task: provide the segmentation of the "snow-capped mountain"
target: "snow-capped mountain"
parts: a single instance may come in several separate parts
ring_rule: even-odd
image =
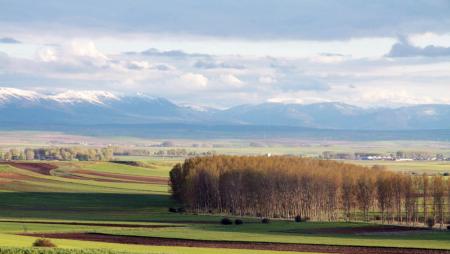
[[[192,114],[196,114],[196,111],[175,105],[175,104],[163,98],[154,97],[143,94],[125,95],[102,91],[69,91],[53,94],[48,94],[12,88],[0,88],[0,121],[3,123],[14,123],[33,124],[38,123],[61,124],[120,124],[179,122],[188,119],[192,119]]]
[[[44,95],[41,97],[51,100],[62,103],[83,103],[102,104],[106,101],[111,100],[121,100],[118,96],[110,92],[100,91],[80,91],[68,90],[68,91],[48,96]]]
[[[62,103],[92,103],[101,104],[105,101],[110,100],[119,100],[118,96],[110,92],[93,90],[91,91],[80,91],[70,90],[63,92],[54,94],[50,94],[38,93],[38,92],[20,89],[4,87],[0,87],[0,104],[5,104],[10,103],[14,101],[37,101],[44,100]]]
[[[366,130],[407,130],[430,129],[450,129],[450,105],[441,104],[433,105],[419,105],[396,108],[376,108],[368,109],[341,103],[292,104],[266,103],[255,105],[241,105],[222,110],[192,105],[178,105],[164,98],[151,96],[140,93],[129,95],[119,94],[103,91],[67,91],[59,93],[41,93],[33,91],[10,88],[0,88],[0,127],[11,126],[24,129],[37,124],[44,125],[57,124],[61,126],[76,125],[115,124],[123,125],[138,124],[189,124],[204,125],[263,126],[285,126],[327,129]]]
[[[0,103],[5,103],[10,102],[14,100],[31,101],[37,100],[42,97],[41,96],[41,95],[33,91],[24,90],[13,88],[4,87],[0,87]]]

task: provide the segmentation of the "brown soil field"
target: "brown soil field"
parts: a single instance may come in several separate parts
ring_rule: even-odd
[[[0,172],[0,183],[8,183],[12,181],[18,180],[22,180],[30,178],[27,176],[12,172]]]
[[[0,162],[0,164],[4,164],[9,165],[14,167],[31,171],[41,174],[46,175],[50,175],[51,170],[58,168],[56,167],[58,166],[47,163],[37,163],[19,162]]]
[[[208,248],[252,249],[259,250],[289,251],[306,252],[353,254],[363,253],[368,254],[450,254],[449,250],[435,250],[427,249],[405,248],[381,247],[347,246],[329,245],[300,244],[280,243],[258,242],[230,241],[209,241],[199,240],[177,239],[167,238],[149,237],[113,235],[94,233],[47,233],[42,234],[23,234],[29,236],[36,236],[50,238],[94,241],[115,243],[130,244],[165,246],[199,247]]]

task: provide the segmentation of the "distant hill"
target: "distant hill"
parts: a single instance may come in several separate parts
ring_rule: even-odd
[[[396,131],[443,130],[450,130],[450,105],[441,104],[431,105],[418,105],[395,108],[363,108],[342,103],[293,104],[267,103],[255,105],[241,105],[223,110],[179,105],[164,98],[148,96],[143,94],[121,95],[103,91],[70,91],[54,94],[47,94],[11,88],[0,88],[0,129],[15,129],[26,130],[30,129],[77,130],[84,126],[107,126],[118,132],[127,132],[123,128],[141,129],[148,125],[156,126],[168,130],[180,129],[201,130],[210,133],[223,130],[230,134],[247,130],[249,135],[258,129],[273,132],[298,132],[298,130],[321,130]]]

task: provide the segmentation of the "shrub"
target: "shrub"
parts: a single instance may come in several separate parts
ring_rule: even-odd
[[[169,212],[173,213],[177,213],[178,211],[178,209],[171,207],[169,208]]]
[[[295,218],[295,222],[302,222],[302,217],[299,215],[298,214]]]
[[[233,224],[232,220],[231,220],[228,218],[224,218],[221,220],[221,224],[224,225],[229,225]]]
[[[265,224],[269,224],[270,222],[271,221],[267,218],[263,218],[261,221],[261,223]]]
[[[244,222],[240,219],[236,219],[234,223],[236,224],[234,225],[242,225],[243,223]]]
[[[435,222],[434,218],[431,218],[431,217],[427,219],[426,223],[428,227],[428,228],[432,229],[434,227],[435,223]]]
[[[33,244],[34,247],[55,247],[57,246],[48,239],[40,238],[42,239],[37,239]]]

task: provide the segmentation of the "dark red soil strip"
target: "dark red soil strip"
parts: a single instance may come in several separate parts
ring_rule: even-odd
[[[450,254],[449,250],[437,250],[410,248],[376,247],[348,246],[326,245],[301,244],[279,243],[257,242],[231,241],[215,241],[193,240],[167,238],[113,235],[94,233],[61,233],[37,234],[21,234],[23,235],[44,237],[49,238],[66,239],[92,241],[115,243],[130,244],[165,246],[197,247],[210,248],[250,249],[259,250],[289,251],[306,252],[332,253],[351,254],[357,254],[361,253],[368,254]]]
[[[6,220],[0,220],[0,224],[2,222],[14,223],[39,224],[61,225],[65,225],[94,226],[112,227],[133,228],[159,228],[176,227],[180,227],[182,226],[174,225],[152,225],[130,224],[121,224],[105,223],[75,222],[56,222],[34,221],[28,221]]]
[[[46,175],[50,175],[50,171],[56,169],[57,167],[58,166],[47,163],[37,163],[19,162],[0,162],[0,164],[4,164],[12,166],[18,168],[27,170],[41,174]]]
[[[77,174],[75,173],[90,175],[104,177],[112,178],[120,180],[128,180],[132,181],[145,183],[160,184],[168,184],[168,179],[164,177],[156,177],[144,176],[140,176],[121,174],[111,173],[99,172],[88,170],[76,170],[70,172]]]

